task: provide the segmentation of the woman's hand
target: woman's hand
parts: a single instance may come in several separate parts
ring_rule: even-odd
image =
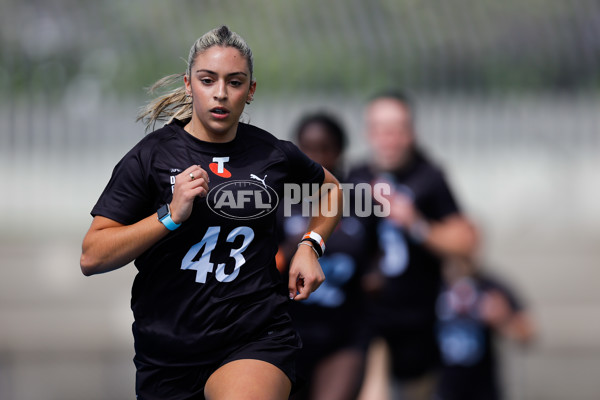
[[[398,192],[394,192],[390,195],[386,196],[390,204],[390,213],[389,217],[397,226],[404,227],[410,227],[418,218],[417,212],[412,199],[406,195]]]
[[[310,246],[304,245],[299,245],[291,261],[289,271],[289,279],[288,286],[290,299],[299,300],[304,300],[308,298],[310,294],[316,290],[325,280],[325,276],[319,263],[316,253]]]
[[[288,288],[289,290],[289,298],[297,300],[304,300],[324,282],[325,276],[319,263],[317,255],[311,246],[304,245],[299,245],[290,263]],[[324,179],[323,184],[328,184],[329,188],[322,193],[320,201],[325,202],[328,210],[337,210],[336,215],[327,215],[321,214],[322,207],[318,207],[319,213],[311,217],[308,224],[308,231],[316,232],[326,241],[330,236],[341,217],[343,206],[343,194],[338,181],[330,172],[323,168],[324,172]]]
[[[173,198],[170,204],[171,218],[175,223],[179,224],[187,220],[190,216],[192,211],[194,199],[197,197],[202,197],[206,196],[209,190],[208,184],[210,181],[207,172],[198,165],[193,165],[176,176],[173,194]]]

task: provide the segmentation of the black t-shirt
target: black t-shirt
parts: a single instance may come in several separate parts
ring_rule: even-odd
[[[409,234],[386,218],[379,218],[377,232],[380,248],[383,254],[378,264],[378,271],[384,278],[383,288],[373,300],[370,310],[374,325],[385,329],[418,329],[422,327],[432,326],[435,320],[435,302],[441,282],[440,258],[423,245],[413,240]],[[451,215],[459,213],[459,208],[441,170],[429,161],[420,152],[415,151],[411,160],[402,170],[384,174],[376,172],[368,165],[362,166],[352,171],[351,178],[354,182],[366,182],[371,183],[381,180],[391,183],[395,191],[400,192],[411,198],[418,212],[428,221],[439,221]]]
[[[184,122],[176,120],[145,137],[118,163],[107,186],[92,211],[92,216],[100,215],[124,224],[132,224],[156,212],[159,206],[171,201],[175,176],[192,165],[200,165],[210,176],[210,192],[206,198],[196,198],[190,218],[134,261],[138,271],[133,285],[131,304],[135,320],[133,329],[136,345],[136,358],[158,365],[199,365],[211,363],[230,347],[253,338],[264,330],[288,325],[287,295],[275,265],[277,246],[275,236],[275,209],[284,192],[284,183],[322,183],[324,179],[323,169],[304,155],[290,142],[279,140],[267,132],[240,122],[235,139],[227,143],[211,143],[198,140],[183,130]]]
[[[480,311],[483,297],[494,290],[506,298],[512,313],[522,311],[524,307],[513,291],[496,279],[490,276],[479,274],[473,277],[462,279],[450,287],[445,286],[440,293],[437,303],[437,314],[438,318],[437,333],[443,367],[440,373],[438,392],[441,400],[468,399],[496,399],[502,397],[497,374],[497,357],[493,341],[495,336],[492,327],[481,319]]]

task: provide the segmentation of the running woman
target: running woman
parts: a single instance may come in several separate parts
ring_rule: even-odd
[[[468,255],[474,250],[476,242],[472,224],[461,210],[445,177],[443,170],[430,160],[418,143],[411,100],[400,92],[385,92],[374,97],[366,107],[366,135],[373,152],[372,161],[353,170],[350,175],[354,181],[386,183],[390,188],[390,215],[379,218],[377,225],[379,247],[383,253],[374,270],[364,281],[366,290],[372,295],[368,306],[370,323],[376,335],[384,339],[390,352],[395,398],[418,400],[432,398],[439,356],[435,334],[435,305],[441,282],[441,257],[453,255]]]
[[[104,273],[121,267],[133,261],[138,270],[132,289],[133,331],[135,341],[136,391],[137,399],[287,399],[295,379],[295,358],[301,342],[288,313],[288,301],[306,299],[325,279],[317,258],[324,251],[324,243],[338,222],[338,216],[315,215],[310,221],[306,239],[298,246],[291,264],[287,291],[276,268],[275,209],[283,195],[285,183],[339,184],[333,175],[303,154],[291,143],[277,139],[266,131],[238,121],[245,106],[252,101],[256,88],[251,50],[239,35],[222,26],[201,36],[190,49],[186,74],[169,76],[157,82],[154,87],[162,87],[183,79],[183,85],[151,102],[139,115],[151,126],[161,119],[169,121],[165,126],[149,134],[130,150],[116,166],[109,182],[92,211],[93,220],[82,244],[81,269],[85,275]],[[340,190],[328,190],[321,199],[341,210]]]

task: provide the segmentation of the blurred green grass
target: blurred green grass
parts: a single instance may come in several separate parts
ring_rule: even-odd
[[[141,96],[145,88],[164,75],[183,72],[189,48],[197,37],[216,26],[226,24],[246,38],[255,53],[255,71],[260,90],[268,93],[333,92],[344,94],[367,93],[389,86],[403,86],[415,91],[435,92],[596,91],[600,88],[600,4],[594,0],[455,0],[451,1],[421,0],[320,1],[316,0],[290,1],[259,0],[244,2],[228,0],[181,1],[131,0],[80,1],[70,0],[4,0],[0,6],[0,89],[13,96],[36,90],[51,98],[62,96],[73,81],[90,80],[104,92],[122,96]]]

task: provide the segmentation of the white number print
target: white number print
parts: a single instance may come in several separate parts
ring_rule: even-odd
[[[208,228],[204,236],[201,241],[191,247],[183,259],[181,265],[181,269],[186,270],[196,270],[196,282],[205,284],[208,273],[213,273],[214,265],[210,260],[212,251],[216,248],[220,231],[220,226],[214,226]],[[238,276],[240,268],[245,264],[246,260],[242,254],[247,248],[254,238],[254,232],[250,227],[243,226],[234,228],[227,236],[226,242],[232,243],[240,235],[244,237],[242,245],[238,248],[231,249],[229,256],[235,260],[234,271],[230,274],[225,273],[225,269],[226,263],[219,263],[216,268],[215,275],[216,279],[220,282],[231,282]],[[194,261],[203,247],[205,247],[199,259]]]
[[[408,267],[409,259],[408,245],[402,232],[390,222],[386,219],[381,222],[378,227],[379,241],[382,249],[384,249],[384,254],[378,266],[385,276],[390,277],[396,277],[402,275]]]

